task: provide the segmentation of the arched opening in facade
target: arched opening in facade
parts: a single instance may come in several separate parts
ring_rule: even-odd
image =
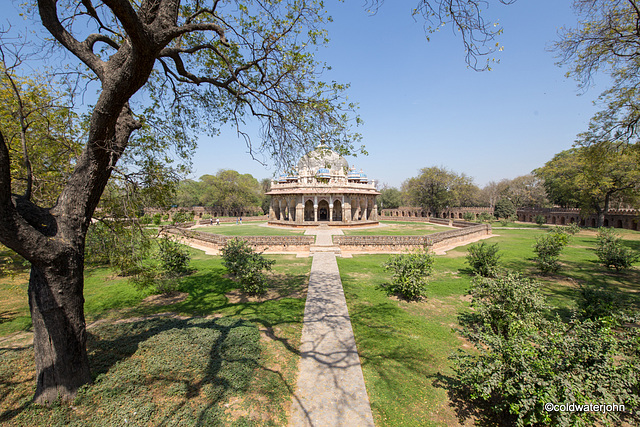
[[[619,228],[623,228],[623,224],[622,220],[617,220],[617,224],[616,227]]]
[[[603,224],[605,228],[606,227],[609,227],[609,220],[607,219],[605,219]]]
[[[560,217],[560,225],[565,225],[565,217],[563,216],[564,217]]]
[[[335,200],[333,203],[333,221],[342,221],[342,205],[340,200]]]
[[[329,221],[329,203],[325,200],[323,200],[318,203],[318,221]]]
[[[304,208],[304,221],[314,221],[314,206],[312,201],[308,199],[305,203]]]

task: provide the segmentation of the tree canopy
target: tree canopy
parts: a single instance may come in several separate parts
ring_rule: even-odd
[[[202,175],[198,181],[188,180],[181,181],[177,186],[174,204],[181,206],[204,206],[219,207],[223,209],[233,209],[248,206],[261,206],[264,197],[262,185],[250,174],[241,174],[234,170],[221,170],[215,175]]]
[[[593,117],[589,127],[589,131],[579,136],[579,142],[587,145],[602,140],[611,141],[638,142],[637,125],[640,118],[640,101],[637,90],[640,79],[640,30],[638,24],[640,20],[640,3],[635,0],[574,0],[574,8],[579,18],[579,24],[576,28],[566,29],[561,33],[561,39],[554,46],[560,55],[561,62],[570,65],[569,75],[576,77],[583,87],[588,87],[597,71],[608,73],[612,78],[612,86],[600,96],[605,108]]]
[[[476,197],[479,191],[478,187],[474,184],[472,179],[464,174],[458,174],[441,167],[430,167],[421,169],[419,175],[405,181],[402,185],[402,191],[405,193],[410,204],[414,206],[419,206],[431,212],[434,216],[439,215],[440,211],[446,207],[459,206],[474,206],[476,203]]]
[[[566,207],[578,207],[587,212],[593,212],[598,214],[598,227],[603,225],[604,215],[609,209],[614,201],[624,204],[635,204],[640,198],[640,158],[635,150],[621,150],[614,145],[599,145],[590,147],[578,147],[563,151],[558,154],[542,167],[533,172],[544,180],[544,184],[548,197],[553,203]]]

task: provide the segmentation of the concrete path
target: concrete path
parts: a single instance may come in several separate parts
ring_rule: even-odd
[[[305,308],[302,336],[300,371],[293,402],[290,426],[294,427],[303,426],[374,426],[373,419],[357,350],[334,252],[317,252],[313,256],[308,293]],[[329,234],[318,230],[318,243],[328,243],[322,235]]]

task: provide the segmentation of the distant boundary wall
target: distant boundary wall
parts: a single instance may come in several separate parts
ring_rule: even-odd
[[[596,227],[597,223],[597,217],[594,213],[583,216],[580,209],[544,208],[525,208],[517,210],[518,220],[524,222],[536,222],[536,216],[541,215],[544,217],[547,224],[561,225],[567,225],[575,223],[583,227]],[[605,215],[604,226],[618,228],[640,231],[640,211],[631,209],[623,209],[619,210],[611,210]]]
[[[493,208],[489,207],[460,207],[446,208],[435,214],[432,212],[419,207],[401,207],[394,209],[382,209],[378,219],[383,221],[386,220],[392,220],[423,221],[428,218],[430,221],[433,217],[447,219],[463,219],[464,214],[468,212],[474,214],[476,218],[483,213],[488,213],[493,215]]]

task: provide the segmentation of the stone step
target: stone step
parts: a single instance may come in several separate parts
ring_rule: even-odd
[[[336,254],[340,254],[341,252],[340,248],[338,246],[330,245],[310,245],[310,251],[311,253],[324,252],[331,252]]]

